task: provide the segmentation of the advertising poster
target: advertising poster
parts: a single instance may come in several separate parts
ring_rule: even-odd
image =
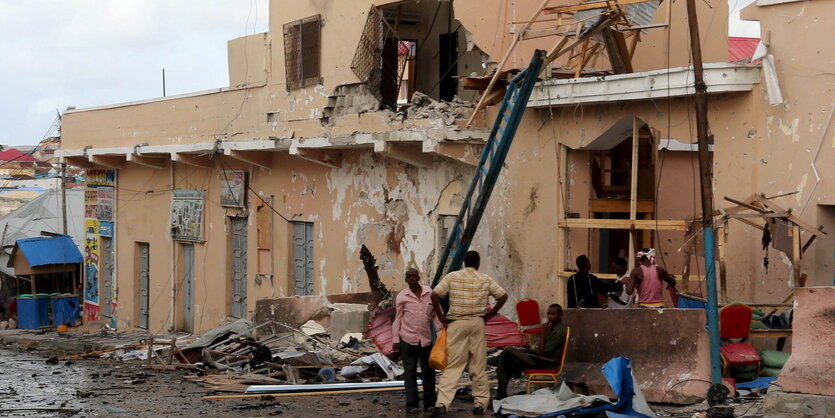
[[[173,239],[185,241],[202,241],[204,206],[204,191],[198,190],[173,190],[173,194],[171,210],[171,231]]]
[[[85,188],[84,195],[85,214],[85,218],[91,218],[93,219],[97,218],[97,203],[98,195],[96,189],[92,188]]]
[[[96,200],[97,210],[96,209],[98,221],[113,221],[113,195],[114,191],[113,187],[102,186],[96,189],[97,198]]]
[[[98,304],[99,293],[98,280],[99,236],[99,221],[89,219],[85,221],[85,238],[84,261],[85,268],[84,283],[84,300],[91,303]]]
[[[246,175],[246,171],[236,170],[223,170],[220,174],[220,202],[222,206],[242,208],[245,206],[245,193],[246,187],[245,183]]]

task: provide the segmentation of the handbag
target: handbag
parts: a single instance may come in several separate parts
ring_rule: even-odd
[[[446,329],[442,329],[437,336],[435,343],[430,353],[429,362],[429,366],[437,370],[443,370],[447,365],[447,352]]]

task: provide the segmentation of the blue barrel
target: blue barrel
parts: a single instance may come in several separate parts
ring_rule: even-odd
[[[33,298],[17,298],[18,328],[23,329],[38,329],[42,326],[49,326],[50,324],[48,313],[48,298],[39,297]]]
[[[54,296],[51,298],[51,302],[53,317],[53,325],[56,327],[60,325],[71,325],[75,324],[80,312],[78,296]]]

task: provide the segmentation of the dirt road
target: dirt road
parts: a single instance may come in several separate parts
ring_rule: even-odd
[[[139,363],[123,363],[102,359],[77,360],[47,364],[48,352],[19,352],[0,348],[0,416],[27,417],[64,416],[199,417],[247,417],[280,415],[291,417],[396,417],[405,416],[403,409],[404,396],[402,392],[386,392],[363,394],[332,395],[309,397],[232,400],[203,400],[203,396],[210,394],[205,389],[183,378],[188,372],[149,370]],[[456,401],[449,416],[468,416],[472,404]]]

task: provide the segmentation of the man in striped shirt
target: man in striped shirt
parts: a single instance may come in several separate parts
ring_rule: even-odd
[[[436,314],[446,329],[447,335],[447,366],[442,372],[438,386],[438,395],[436,406],[429,411],[428,416],[445,415],[455,394],[460,376],[466,366],[472,381],[472,392],[475,404],[473,410],[474,415],[483,415],[488,406],[490,394],[486,371],[486,350],[485,323],[499,311],[508,298],[507,293],[490,277],[477,271],[480,265],[480,257],[477,251],[469,251],[464,258],[465,269],[446,274],[434,289],[432,299]],[[440,306],[440,299],[449,296],[449,310],[446,316]],[[489,295],[497,301],[492,308],[487,307]]]

